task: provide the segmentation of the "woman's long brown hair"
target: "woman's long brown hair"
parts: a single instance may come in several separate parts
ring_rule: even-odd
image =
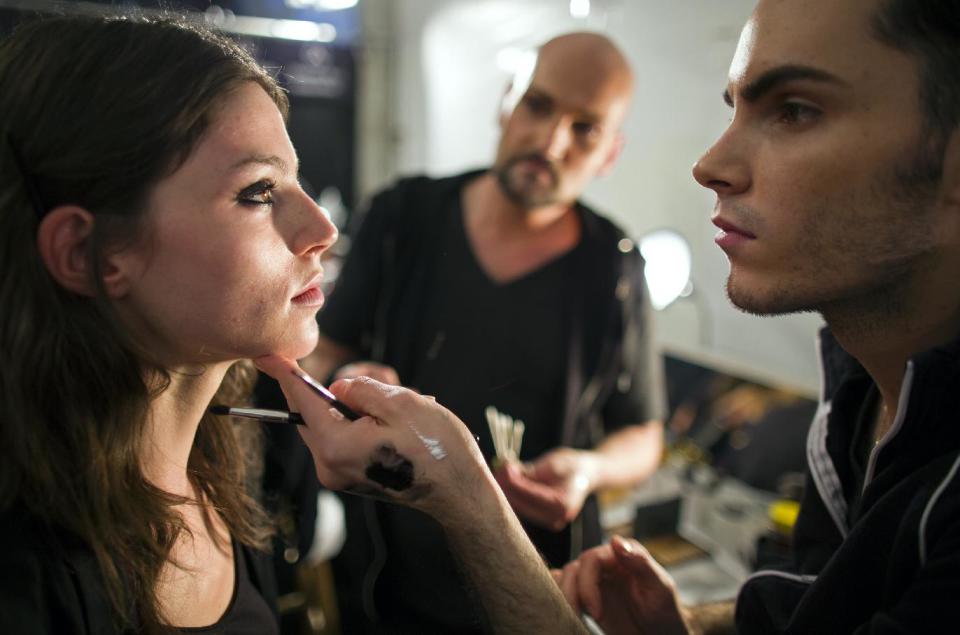
[[[137,239],[150,189],[182,164],[203,134],[217,105],[233,90],[251,80],[265,89],[286,117],[287,101],[283,92],[241,47],[221,36],[176,20],[135,18],[58,17],[23,25],[0,44],[0,446],[0,511],[17,506],[54,527],[82,538],[96,556],[119,627],[151,630],[162,625],[155,591],[158,577],[184,524],[172,506],[183,501],[146,481],[141,466],[146,415],[152,398],[169,384],[169,377],[121,326],[101,292],[97,299],[74,295],[55,284],[40,261],[36,247],[36,229],[43,212],[58,204],[78,204],[94,214],[94,233],[87,259],[96,277],[103,252]],[[252,546],[264,546],[270,532],[267,518],[250,492],[257,449],[255,427],[207,415],[200,423],[188,465],[189,477],[200,495],[223,517],[233,538]],[[213,402],[234,404],[248,392],[254,374],[248,362],[233,365]]]

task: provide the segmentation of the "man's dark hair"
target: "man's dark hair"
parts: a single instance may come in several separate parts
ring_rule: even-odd
[[[934,140],[943,143],[952,130],[960,124],[960,0],[881,0],[880,7],[874,16],[872,25],[874,34],[880,41],[916,57],[921,65],[920,99],[927,125]]]

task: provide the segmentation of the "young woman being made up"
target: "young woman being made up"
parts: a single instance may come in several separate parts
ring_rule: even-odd
[[[297,157],[284,127],[288,101],[273,79],[236,43],[197,27],[166,20],[59,17],[23,25],[0,43],[0,464],[0,619],[4,632],[55,633],[199,631],[239,633],[276,633],[268,571],[260,551],[271,533],[268,520],[251,493],[257,427],[207,413],[210,404],[236,405],[244,398],[254,375],[249,360],[269,353],[297,359],[312,351],[318,334],[314,315],[322,304],[320,255],[336,240],[337,231],[297,183]]]

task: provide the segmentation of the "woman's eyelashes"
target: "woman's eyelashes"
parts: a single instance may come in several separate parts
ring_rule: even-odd
[[[273,194],[275,186],[274,182],[268,179],[263,179],[242,189],[237,195],[237,200],[240,204],[248,206],[255,206],[272,205],[274,201]]]

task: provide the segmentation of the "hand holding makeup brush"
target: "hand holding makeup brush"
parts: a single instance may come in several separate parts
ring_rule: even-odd
[[[401,387],[386,385],[366,377],[336,381],[329,389],[335,399],[362,416],[352,422],[331,407],[299,374],[304,373],[295,362],[274,355],[255,360],[256,366],[279,382],[292,410],[300,413],[306,425],[297,426],[315,461],[318,478],[326,486],[409,506],[431,515],[443,526],[448,543],[459,559],[490,619],[493,632],[524,632],[532,624],[564,625],[556,632],[583,632],[576,616],[572,613],[495,481],[473,436],[458,418],[431,398]]]
[[[295,362],[275,356],[256,359],[256,366],[279,382],[292,410],[299,412],[306,425],[298,428],[314,459],[319,480],[328,488],[343,490],[412,506],[439,517],[450,508],[449,498],[462,496],[481,484],[466,466],[473,465],[493,483],[475,440],[462,422],[431,398],[421,396],[405,388],[383,384],[367,377],[337,381],[329,388],[336,400],[362,416],[352,421],[331,408],[330,398],[319,393]]]
[[[530,464],[506,463],[494,469],[494,475],[515,512],[520,516],[542,527],[558,531],[568,524],[580,511],[587,497],[594,489],[596,469],[594,454],[569,448],[559,448],[545,454]]]

